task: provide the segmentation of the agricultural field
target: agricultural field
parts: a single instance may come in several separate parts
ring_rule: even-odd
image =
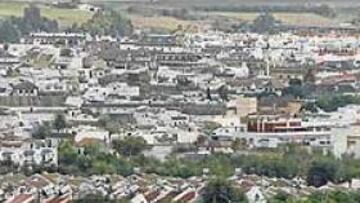
[[[91,18],[93,14],[90,12],[73,9],[67,9],[47,8],[42,8],[42,15],[50,19],[54,19],[58,21],[61,25],[72,25],[73,23],[82,24],[86,22]]]
[[[337,26],[339,22],[337,22],[337,19],[332,19],[321,16],[316,14],[310,13],[276,13],[275,12],[274,17],[279,20],[286,24],[304,26],[318,26],[322,27],[331,26]]]
[[[54,8],[43,5],[41,7],[40,5],[42,15],[50,19],[56,20],[63,26],[68,26],[73,24],[74,23],[80,24],[84,23],[89,20],[92,16],[93,14],[90,12],[74,9],[64,9]],[[7,17],[12,16],[21,17],[23,14],[23,10],[29,5],[26,3],[22,3],[0,2],[0,17]]]
[[[253,12],[246,12],[248,13],[242,12],[243,13],[237,12],[210,12],[206,14],[210,16],[212,15],[226,17],[235,19],[241,21],[248,22],[252,21],[258,17],[259,13]]]
[[[0,16],[3,17],[15,16],[18,17],[22,15],[23,13],[24,8],[28,5],[24,3],[10,3],[0,2]]]
[[[296,13],[276,12],[278,13],[273,13],[274,17],[278,20],[279,20],[285,24],[303,26],[333,26],[338,24],[339,23],[336,19],[332,19],[321,16],[316,14],[310,13]],[[209,15],[213,14],[215,15],[232,18],[235,19],[242,21],[247,22],[253,21],[259,14],[260,13],[252,12],[210,12]]]
[[[151,17],[145,17],[137,15],[128,15],[127,18],[129,18],[134,26],[137,28],[148,28],[159,29],[169,31],[174,31],[178,29],[181,26],[182,29],[191,30],[189,31],[194,30],[198,28],[198,23],[192,21],[188,21],[182,20],[172,17],[161,16]]]
[[[178,19],[174,17],[162,16],[146,17],[139,15],[126,15],[131,21],[133,25],[137,28],[148,28],[161,29],[165,30],[172,31],[177,29],[180,24],[182,28],[189,30],[197,30],[203,28],[207,23],[201,23],[194,21],[189,21]],[[337,26],[340,24],[340,20],[327,18],[316,14],[310,13],[295,13],[279,12],[277,13],[273,13],[274,17],[279,20],[284,24],[300,26],[318,26],[320,27]],[[207,12],[206,15],[211,17],[218,16],[229,18],[241,22],[250,22],[256,19],[260,14],[256,12]]]

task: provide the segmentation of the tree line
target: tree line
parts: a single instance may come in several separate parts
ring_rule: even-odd
[[[334,111],[341,107],[344,107],[351,104],[359,105],[360,103],[360,96],[354,95],[345,95],[340,94],[336,95],[324,95],[317,98],[316,104],[317,106],[325,111],[329,112]]]
[[[310,152],[292,146],[282,153],[278,153],[243,155],[234,155],[218,154],[210,155],[202,159],[191,159],[179,157],[175,154],[162,161],[155,158],[143,156],[142,152],[146,148],[146,143],[142,138],[132,137],[128,137],[113,143],[113,153],[108,153],[98,149],[100,146],[86,147],[83,154],[79,153],[74,146],[67,143],[59,148],[60,168],[65,169],[63,172],[71,174],[77,171],[80,173],[93,174],[116,173],[122,175],[127,175],[131,174],[134,167],[139,168],[146,173],[154,173],[163,176],[186,178],[203,175],[204,169],[209,169],[210,173],[218,177],[228,177],[234,174],[236,168],[241,168],[244,173],[249,174],[255,174],[262,176],[291,179],[297,177],[301,177],[305,179],[309,185],[317,187],[323,186],[329,182],[338,183],[342,183],[360,176],[360,162],[350,157],[345,157],[342,159],[338,159],[331,155],[324,155],[320,152]]]
[[[114,37],[120,37],[126,35],[130,35],[133,31],[133,27],[130,20],[129,20],[122,15],[115,11],[110,8],[108,8],[105,10],[97,13],[87,22],[81,25],[73,24],[72,27],[67,29],[67,31],[76,32],[84,32],[88,33],[93,36],[100,35],[98,36],[104,35],[108,35]]]
[[[262,176],[284,178],[291,179],[297,177],[302,177],[307,180],[307,184],[319,187],[329,182],[338,183],[349,181],[353,178],[360,177],[360,161],[354,159],[350,156],[345,156],[339,160],[330,153],[324,155],[322,150],[313,150],[310,152],[306,149],[300,146],[294,144],[286,145],[274,152],[266,153],[253,153],[249,155],[235,154],[231,155],[223,154],[214,154],[199,159],[195,159],[182,158],[179,154],[175,153],[170,156],[165,160],[161,161],[151,157],[144,156],[143,151],[150,148],[142,137],[126,136],[120,139],[110,139],[113,142],[105,144],[91,144],[84,147],[78,147],[70,140],[62,142],[58,148],[59,158],[59,171],[68,174],[108,174],[115,173],[126,176],[132,173],[134,167],[141,168],[143,172],[150,173],[155,173],[164,176],[169,176],[185,178],[202,175],[204,168],[208,168],[212,174],[217,176],[228,177],[234,174],[236,168],[241,168],[246,174],[256,174]],[[56,116],[53,122],[41,126],[34,132],[33,137],[43,139],[50,135],[46,132],[51,132],[54,128],[58,132],[68,126],[64,116],[60,114]],[[112,135],[113,134],[109,133],[109,139]]]
[[[47,18],[41,16],[41,13],[39,8],[35,6],[31,6],[24,9],[23,17],[14,17],[14,16],[0,20],[0,43],[15,43],[19,42],[22,37],[32,32],[44,31],[47,32],[57,32],[59,29],[58,22],[55,20],[51,20]]]
[[[57,20],[51,20],[42,16],[39,8],[33,5],[29,7],[24,9],[23,17],[16,17],[12,16],[8,18],[4,18],[0,20],[0,43],[18,43],[21,38],[32,32],[56,32],[60,31],[60,29]],[[117,37],[131,34],[133,30],[132,24],[129,20],[125,18],[117,12],[109,8],[103,11],[94,14],[92,18],[83,24],[74,24],[70,27],[66,28],[65,31],[70,32],[84,32],[89,33],[93,36],[98,35],[109,35],[115,37]]]
[[[287,5],[276,5],[268,6],[264,5],[258,6],[245,6],[247,5],[237,6],[232,5],[230,6],[226,5],[222,6],[218,6],[200,7],[194,7],[195,10],[216,11],[237,12],[281,12],[302,13],[306,12],[311,13],[313,13],[326,17],[334,18],[337,15],[335,9],[326,4],[322,4],[320,5],[304,6],[298,5],[294,6],[290,5],[286,6]]]

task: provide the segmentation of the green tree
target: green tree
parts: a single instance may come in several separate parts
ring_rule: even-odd
[[[16,27],[9,19],[6,19],[1,22],[0,20],[0,43],[15,43],[19,41],[20,39],[20,32]]]
[[[225,178],[230,176],[234,174],[235,170],[234,166],[231,162],[231,158],[230,160],[229,157],[223,154],[215,154],[215,155],[208,158],[204,160],[201,164],[202,168],[209,168],[212,175],[216,175],[217,177],[221,177]]]
[[[9,44],[4,44],[3,47],[3,48],[6,53],[9,49],[10,44],[9,46]]]
[[[336,111],[339,107],[343,107],[350,104],[360,104],[360,96],[344,95],[324,95],[317,98],[316,104],[317,106],[325,111],[329,112],[332,111]]]
[[[115,134],[120,132],[120,124],[113,119],[109,116],[104,116],[99,119],[99,125],[109,132],[111,134],[109,135]]]
[[[222,85],[218,90],[219,95],[220,97],[223,101],[227,101],[229,100],[228,97],[228,89],[226,85]]]
[[[316,192],[312,194],[307,197],[305,202],[308,203],[308,202],[311,203],[337,203],[359,203],[360,201],[360,194],[357,192],[347,191],[343,190],[345,191],[334,190],[336,191],[318,192]]]
[[[324,4],[320,5],[315,11],[315,13],[316,13],[325,17],[332,18],[336,17],[336,15],[337,15],[335,10],[328,5]]]
[[[203,202],[210,203],[224,203],[235,202],[239,203],[243,202],[247,202],[244,192],[234,187],[230,182],[225,179],[221,179],[217,178],[210,181],[204,189],[202,195],[201,193],[202,200]]]
[[[66,119],[64,114],[58,114],[58,116],[57,114],[53,123],[53,127],[59,132],[63,129],[66,128],[67,124]]]
[[[246,139],[242,138],[243,139],[237,138],[232,142],[231,148],[235,151],[246,149],[247,145],[246,143],[247,143]]]
[[[302,85],[302,81],[299,79],[292,79],[289,81],[289,85],[288,87],[284,89],[283,94],[287,95],[291,95],[295,97],[296,98],[304,98],[309,95],[309,93],[306,87]]]
[[[203,129],[203,131],[206,135],[210,135],[212,134],[215,129],[216,131],[216,129],[221,127],[221,124],[217,123],[218,122],[209,121],[205,121],[203,124],[202,131]]]
[[[141,154],[142,151],[148,148],[148,146],[146,142],[143,138],[139,137],[134,137],[128,136],[130,137],[125,137],[124,139],[116,140],[113,141],[113,147],[119,154],[127,157],[136,156],[140,154]]]
[[[311,185],[318,187],[325,185],[328,181],[335,182],[335,183],[342,182],[348,179],[348,171],[345,165],[340,161],[335,160],[327,158],[319,160],[314,160],[308,171],[307,176],[307,182]]]
[[[210,88],[208,87],[206,90],[206,98],[211,101],[212,99]]]
[[[259,15],[253,22],[251,29],[252,32],[261,33],[268,33],[273,34],[277,32],[276,27],[277,29],[278,24],[280,24],[280,22],[276,20],[274,16],[271,14],[267,12],[266,13]]]
[[[270,200],[269,202],[272,203],[285,203],[291,201],[291,197],[288,193],[281,191],[279,192],[271,199]]]
[[[36,139],[44,139],[50,136],[51,136],[52,131],[52,127],[50,123],[49,122],[45,122],[41,124],[35,131],[32,135],[33,138]]]
[[[11,43],[19,42],[20,38],[24,35],[26,35],[32,32],[43,31],[50,32],[54,32],[58,31],[58,25],[57,21],[48,19],[44,17],[41,17],[40,13],[40,9],[34,6],[31,6],[24,9],[24,17],[15,17],[13,16],[8,18],[4,18],[0,20],[0,43],[8,42]]]
[[[76,163],[77,159],[78,161],[79,152],[69,141],[65,141],[59,144],[61,145],[58,146],[58,150],[59,158],[58,156],[59,162],[59,164],[63,164],[68,165]]]
[[[117,12],[112,10],[111,8],[107,8],[107,10],[102,12],[96,13],[93,17],[92,19],[91,19],[80,27],[79,30],[82,31],[88,32],[92,35],[110,35],[115,37],[120,36],[131,34],[133,29],[131,22],[127,19],[125,18]]]
[[[59,171],[66,174],[79,175],[105,174],[118,174],[123,176],[127,176],[133,174],[133,166],[131,162],[107,152],[103,149],[102,149],[97,145],[86,146],[83,151],[75,147],[69,142],[64,142],[60,144],[58,151],[59,155]]]

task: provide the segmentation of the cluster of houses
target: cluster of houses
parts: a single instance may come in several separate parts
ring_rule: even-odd
[[[316,148],[340,157],[346,152],[360,158],[360,136],[359,132],[360,107],[355,105],[343,107],[334,112],[325,112],[320,109],[315,113],[307,111],[302,107],[312,99],[305,100],[286,93],[298,84],[309,89],[308,98],[316,98],[319,93],[336,93],[356,95],[360,92],[360,47],[359,34],[318,33],[296,34],[289,32],[272,35],[263,35],[252,33],[228,33],[209,31],[203,33],[161,34],[142,33],[136,36],[119,39],[108,37],[94,37],[81,33],[31,33],[18,44],[4,44],[0,46],[0,161],[10,161],[19,165],[34,164],[57,165],[57,142],[62,139],[71,139],[80,145],[97,142],[107,143],[125,136],[141,136],[151,145],[171,147],[180,144],[191,144],[197,142],[201,153],[210,153],[217,151],[232,153],[231,143],[237,139],[242,140],[246,150],[262,148],[276,148],[287,143],[296,143],[312,149]],[[68,181],[52,180],[42,175],[36,175],[27,180],[12,195],[3,191],[3,198],[11,200],[5,202],[30,202],[39,197],[45,202],[68,202],[70,198],[84,193],[76,190],[96,190],[116,197],[134,195],[133,202],[159,202],[163,199],[190,202],[197,198],[204,184],[203,179],[185,180],[162,180],[158,177],[155,183],[142,185],[143,177],[131,177],[117,180],[115,185],[105,177],[96,177],[89,181],[82,180],[80,185],[75,187]],[[33,135],[45,122],[52,122],[56,114],[64,114],[69,126],[61,133],[53,131],[52,136],[45,140],[34,139]],[[257,182],[239,179],[237,183],[249,185],[250,189],[262,193],[255,196],[261,199],[265,194]],[[101,125],[106,120],[105,126],[112,126],[112,130]],[[61,179],[70,177],[56,177]]]
[[[0,189],[0,201],[8,203],[29,203],[33,202],[50,203],[69,203],[76,199],[84,198],[90,195],[96,196],[105,196],[111,199],[126,199],[133,203],[192,202],[199,200],[210,177],[204,168],[204,175],[200,177],[191,177],[187,179],[163,177],[153,174],[136,173],[136,174],[126,177],[115,175],[109,175],[85,177],[71,176],[66,176],[54,173],[49,173],[35,174],[29,177],[21,177],[17,175],[6,175],[1,178]],[[242,190],[250,203],[266,203],[268,199],[281,192],[292,195],[295,197],[301,197],[312,194],[315,191],[328,191],[344,189],[349,190],[356,190],[360,188],[360,181],[356,179],[349,183],[338,185],[330,183],[320,188],[308,187],[303,179],[299,178],[290,179],[261,177],[256,175],[246,175],[241,173],[241,170],[236,170],[237,173],[228,178],[234,185]]]

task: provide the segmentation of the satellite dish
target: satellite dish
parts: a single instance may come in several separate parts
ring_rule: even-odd
[[[360,60],[354,60],[353,63],[354,66],[358,68],[360,67]]]

